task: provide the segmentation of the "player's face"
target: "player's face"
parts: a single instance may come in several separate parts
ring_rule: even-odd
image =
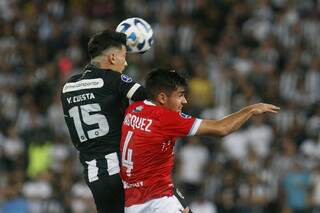
[[[183,105],[187,103],[187,101],[185,97],[185,89],[181,87],[179,87],[179,88],[171,93],[170,96],[167,96],[167,100],[164,105],[166,107],[174,111],[181,111],[183,107]]]
[[[126,58],[126,48],[123,44],[122,47],[122,49],[118,51],[117,50],[116,59],[115,65],[117,70],[121,72],[124,70],[127,65]]]

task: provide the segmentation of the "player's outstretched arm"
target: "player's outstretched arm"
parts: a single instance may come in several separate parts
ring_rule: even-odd
[[[233,132],[240,128],[248,119],[255,115],[259,115],[268,112],[272,113],[276,113],[281,109],[278,107],[270,104],[260,103],[259,104],[255,104],[248,106],[244,108],[239,111],[229,115],[220,120],[203,120],[200,125],[196,133],[196,135],[209,135],[224,136]]]

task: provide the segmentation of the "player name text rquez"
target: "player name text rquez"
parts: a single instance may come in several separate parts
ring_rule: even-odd
[[[150,132],[150,129],[149,129],[152,123],[152,120],[150,119],[142,118],[135,115],[128,113],[125,118],[123,124],[124,122],[124,125],[130,126],[134,129],[139,129],[143,131]]]
[[[79,102],[91,99],[95,99],[95,97],[93,93],[87,93],[83,94],[71,97],[68,97],[67,100],[69,104],[77,102]]]

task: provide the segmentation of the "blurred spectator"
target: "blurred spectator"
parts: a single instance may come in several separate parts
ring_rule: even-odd
[[[280,179],[280,180],[284,178],[290,170],[292,167],[293,162],[297,160],[298,155],[297,150],[297,146],[294,142],[292,138],[289,136],[285,136],[280,143],[281,146],[280,151],[273,158],[272,166],[275,171],[278,175]]]
[[[271,126],[266,123],[266,121],[265,117],[261,116],[262,117],[257,117],[253,118],[253,121],[251,126],[246,130],[246,134],[248,139],[248,144],[260,158],[265,158],[269,153],[271,144],[274,138],[274,134]]]
[[[239,198],[239,195],[237,191],[237,187],[236,178],[235,174],[232,172],[226,172],[223,177],[221,186],[218,190],[218,192],[215,200],[217,205],[218,211],[219,212],[237,212],[237,202]]]
[[[245,132],[243,130],[239,130],[239,131],[233,133],[223,138],[222,141],[224,149],[230,157],[236,159],[240,160],[246,158],[247,156],[248,148],[247,150],[248,144],[248,140],[247,140]]]
[[[77,182],[73,184],[71,191],[71,206],[72,212],[77,213],[93,212],[96,211],[95,205],[93,200],[92,195],[90,190],[84,182]]]
[[[284,185],[282,185],[284,192],[285,199],[284,204],[284,210],[288,209],[289,211],[296,212],[309,212],[309,199],[308,195],[310,188],[311,183],[310,178],[310,173],[302,168],[298,161],[295,160],[292,165],[289,172],[284,178],[282,184]]]
[[[47,112],[47,116],[49,121],[49,126],[53,132],[53,134],[57,136],[62,137],[68,136],[67,127],[66,125],[60,125],[64,122],[64,118],[63,113],[61,110],[62,105],[61,107],[60,97],[58,93],[57,91],[53,98],[53,100],[51,104],[48,108]]]
[[[181,181],[182,186],[181,190],[187,195],[191,198],[193,198],[193,195],[199,191],[201,187],[201,183],[203,179],[204,175],[204,169],[209,157],[209,153],[205,146],[202,145],[198,137],[187,138],[189,139],[187,145],[183,146],[180,151],[179,156],[180,166],[178,176],[179,181]]]
[[[267,204],[270,200],[270,192],[268,186],[260,180],[256,173],[248,173],[245,178],[243,182],[240,184],[239,189],[239,212],[263,212]]]
[[[32,212],[36,213],[47,212],[56,212],[58,213],[63,212],[63,208],[61,205],[61,203],[56,200],[53,195],[53,186],[51,185],[52,179],[53,177],[51,172],[47,171],[45,171],[40,174],[32,180],[29,181],[24,184],[23,187],[22,191],[24,195],[27,199],[29,204],[29,211]]]
[[[311,184],[310,189],[311,187],[310,199],[312,210],[312,212],[316,212],[320,211],[320,167],[318,164],[312,171],[312,173],[310,179]]]
[[[194,200],[190,205],[190,209],[195,213],[217,213],[217,210],[214,204],[206,200],[201,196],[203,195],[197,195]]]
[[[241,164],[241,168],[243,172],[248,173],[258,173],[261,169],[263,165],[262,164],[262,158],[259,157],[255,151],[255,150],[250,147],[248,149],[248,155],[242,160],[240,164]]]
[[[22,168],[26,165],[25,164],[24,162],[25,158],[24,154],[26,149],[25,141],[22,140],[18,134],[18,132],[16,126],[9,126],[7,132],[7,137],[6,137],[2,139],[3,143],[2,146],[3,156],[3,160],[7,163],[8,167],[18,168]]]
[[[314,59],[311,63],[308,71],[306,72],[305,77],[305,89],[308,94],[308,97],[311,103],[319,103],[320,99],[320,95],[318,91],[320,91],[320,59]]]
[[[52,162],[52,157],[50,154],[52,149],[52,145],[51,142],[43,143],[39,144],[39,141],[36,141],[28,146],[28,156],[29,160],[28,167],[28,173],[30,177],[34,177],[48,170],[50,165]]]
[[[21,195],[21,183],[15,183],[11,181],[10,182],[10,188],[7,188],[5,189],[3,194],[6,199],[6,201],[2,204],[2,208],[0,208],[1,212],[8,213],[28,213],[30,209],[29,210],[29,205],[26,199],[22,196]]]
[[[194,77],[192,77],[189,81],[189,88],[190,94],[189,92],[190,99],[190,103],[193,107],[198,109],[201,110],[208,107],[212,106],[213,102],[212,97],[213,99],[213,88],[209,80],[205,71],[205,67],[201,64],[196,64],[194,70]]]

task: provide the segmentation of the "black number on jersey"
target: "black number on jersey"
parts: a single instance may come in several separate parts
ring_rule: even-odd
[[[95,103],[96,104],[90,104],[72,107],[69,111],[69,114],[73,119],[76,131],[78,135],[80,142],[84,142],[88,140],[88,138],[91,139],[103,136],[109,133],[109,125],[107,119],[104,115],[98,113],[92,114],[92,112],[100,112],[101,108],[99,104]],[[90,130],[88,130],[85,135],[85,133],[82,124],[91,125],[98,124],[98,128]],[[81,120],[80,114],[81,113],[82,118]]]

